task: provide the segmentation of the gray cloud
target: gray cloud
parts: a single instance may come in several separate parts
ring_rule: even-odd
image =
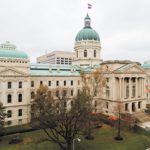
[[[93,4],[93,8],[89,11],[92,21],[92,27],[99,33],[101,40],[102,48],[102,55],[103,59],[130,59],[143,62],[150,59],[148,51],[150,50],[150,21],[149,17],[150,11],[150,1],[148,0],[107,0],[10,0],[0,0],[0,42],[2,43],[7,40],[8,40],[17,45],[18,49],[25,51],[31,58],[31,61],[35,61],[36,57],[43,54],[47,51],[56,50],[62,50],[73,51],[74,44],[74,40],[77,33],[83,26],[83,20],[87,11],[87,3],[89,2]]]

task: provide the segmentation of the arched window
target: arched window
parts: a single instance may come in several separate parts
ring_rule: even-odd
[[[18,97],[18,102],[22,102],[22,94],[19,94]]]
[[[96,57],[96,50],[94,50],[94,57]]]
[[[87,50],[84,50],[84,57],[87,57]]]
[[[7,99],[7,103],[11,103],[12,102],[12,98],[11,94],[8,94]]]

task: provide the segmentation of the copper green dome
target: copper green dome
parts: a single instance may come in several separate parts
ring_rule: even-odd
[[[90,27],[91,20],[88,14],[87,15],[84,20],[85,21],[85,25],[83,29],[79,31],[75,39],[75,41],[88,40],[95,40],[100,41],[100,38],[98,33],[93,29],[92,29],[91,25]]]
[[[28,55],[22,51],[20,51],[16,50],[16,46],[11,44],[9,44],[11,43],[7,41],[6,43],[0,45],[0,58],[17,58],[21,59],[19,58],[26,59],[28,58]]]

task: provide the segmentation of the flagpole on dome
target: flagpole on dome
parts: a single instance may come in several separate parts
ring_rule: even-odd
[[[88,14],[90,9],[92,9],[92,4],[88,3],[87,6],[87,14]]]

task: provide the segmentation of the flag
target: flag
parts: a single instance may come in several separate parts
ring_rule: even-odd
[[[92,8],[92,4],[88,4],[88,9],[91,9]]]

